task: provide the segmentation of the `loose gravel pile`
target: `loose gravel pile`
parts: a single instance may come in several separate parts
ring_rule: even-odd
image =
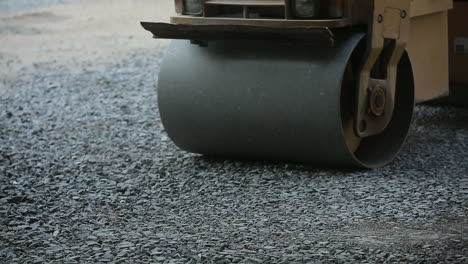
[[[352,171],[308,167],[293,164],[214,159],[187,153],[176,148],[166,135],[160,121],[156,104],[157,74],[162,54],[160,50],[149,56],[148,52],[132,52],[127,58],[108,65],[102,69],[94,68],[98,61],[73,65],[78,71],[52,63],[37,64],[33,72],[26,71],[17,78],[6,81],[6,88],[0,92],[0,263],[93,263],[97,262],[136,263],[339,263],[361,262],[366,263],[468,263],[468,109],[445,106],[420,106],[416,109],[414,125],[405,148],[395,162],[385,168],[376,170]]]

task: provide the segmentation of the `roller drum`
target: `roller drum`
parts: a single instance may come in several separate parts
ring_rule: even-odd
[[[353,52],[364,37],[364,32],[336,35],[335,45],[325,47],[301,44],[254,41],[213,41],[206,47],[201,47],[184,40],[174,40],[166,53],[161,69],[158,86],[158,101],[162,122],[169,136],[178,147],[191,152],[227,157],[261,159],[347,167],[377,167],[385,165],[395,156],[405,139],[410,121],[414,99],[413,87],[397,90],[397,108],[390,126],[383,134],[362,140],[355,152],[346,140],[348,131],[344,127],[343,117],[353,109],[344,109],[342,95],[355,93],[342,91],[344,76]]]

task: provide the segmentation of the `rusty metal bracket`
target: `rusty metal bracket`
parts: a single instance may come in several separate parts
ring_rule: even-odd
[[[373,0],[372,22],[369,24],[367,49],[364,63],[360,72],[358,85],[355,123],[354,126],[356,135],[362,138],[372,136],[383,132],[390,122],[394,110],[397,72],[397,66],[404,52],[409,39],[410,29],[410,0]],[[386,76],[384,79],[374,78],[372,72],[381,55],[387,40],[393,42],[390,57],[386,66]]]

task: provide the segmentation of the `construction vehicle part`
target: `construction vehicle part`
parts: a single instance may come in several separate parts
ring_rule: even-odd
[[[409,37],[409,19],[408,15],[410,4],[408,0],[390,0],[386,1],[375,1],[373,8],[373,18],[369,25],[367,47],[364,64],[360,72],[358,93],[357,98],[357,107],[355,121],[355,128],[356,134],[360,137],[367,137],[379,134],[384,131],[392,118],[394,106],[397,70],[397,66],[405,50]],[[383,65],[378,65],[385,68],[385,73],[384,78],[377,76],[372,76],[371,71],[376,67],[376,63],[382,55],[386,40],[391,40],[389,56]]]
[[[359,32],[354,34],[344,33],[336,36],[334,45],[322,46],[276,43],[261,41],[213,41],[205,48],[183,40],[173,41],[162,64],[158,87],[158,99],[162,121],[170,138],[181,148],[191,152],[220,156],[279,160],[349,167],[364,167],[371,168],[383,166],[394,157],[404,142],[411,119],[414,100],[414,91],[409,61],[406,57],[401,63],[395,102],[397,106],[387,129],[381,134],[357,140],[352,127],[352,113],[357,74],[356,68],[347,73],[353,63],[351,55],[360,53],[357,49],[365,34]]]
[[[373,168],[385,165],[395,156],[405,139],[410,122],[415,98],[419,102],[443,95],[448,89],[448,57],[443,51],[447,50],[447,11],[453,5],[451,0],[195,0],[175,0],[177,16],[171,17],[171,23],[142,22],[142,26],[158,38],[180,39],[170,45],[160,72],[158,98],[162,120],[169,136],[179,147],[192,152],[222,156],[265,159]]]
[[[179,39],[185,39],[205,41],[216,40],[271,40],[277,42],[304,42],[329,45],[333,43],[333,33],[326,27],[306,28],[308,27],[296,27],[286,30],[278,30],[278,28],[266,26],[238,25],[178,25],[163,23],[156,23],[142,22],[141,25],[147,30],[152,32],[156,38]]]
[[[320,5],[321,1],[319,0],[293,0],[292,8],[295,15],[295,17],[302,18],[314,18],[320,15]]]

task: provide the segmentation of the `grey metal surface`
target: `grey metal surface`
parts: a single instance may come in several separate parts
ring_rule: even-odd
[[[299,18],[312,18],[316,17],[320,15],[320,0],[295,0],[293,1],[292,2],[292,8],[295,16]]]
[[[178,15],[171,17],[170,22],[176,24],[206,25],[244,25],[259,26],[280,27],[284,28],[301,27],[318,27],[341,28],[362,24],[359,20],[352,19],[349,17],[330,19],[277,19],[257,18],[253,19],[239,18],[215,17],[204,17],[188,16]]]
[[[363,33],[343,33],[336,37],[335,47],[324,47],[266,42],[222,42],[212,42],[205,48],[190,44],[186,41],[174,41],[168,51],[163,62],[159,79],[158,101],[162,120],[170,138],[181,148],[192,152],[220,156],[290,161],[349,167],[377,167],[385,165],[395,156],[404,141],[411,118],[414,96],[412,86],[402,88],[397,99],[398,109],[387,131],[380,135],[364,139],[355,156],[348,150],[343,133],[340,109],[341,84],[345,68],[355,48],[363,37]]]

